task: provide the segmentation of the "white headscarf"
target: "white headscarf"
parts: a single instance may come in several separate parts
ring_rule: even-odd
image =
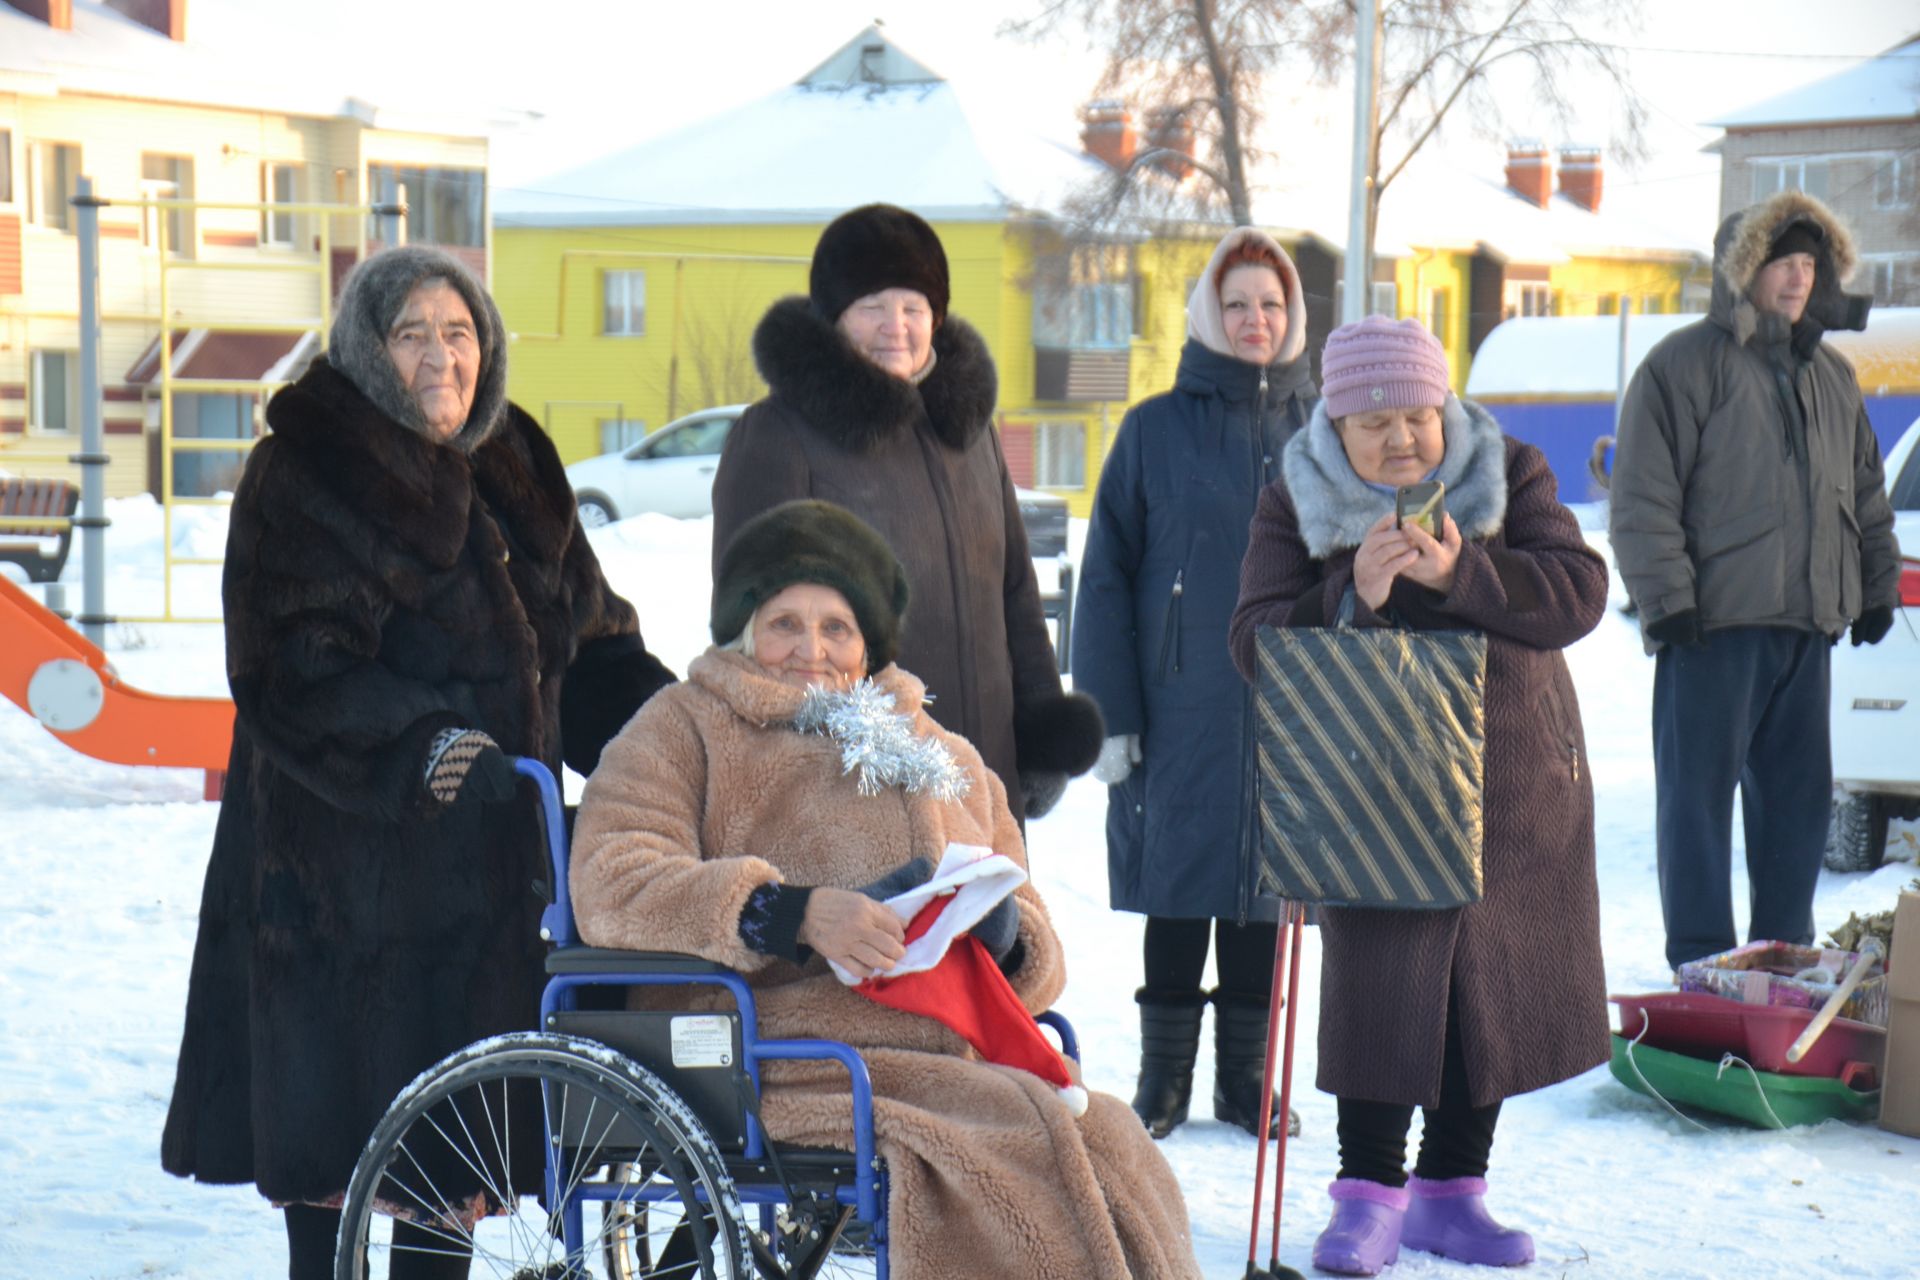
[[[1216,275],[1222,262],[1235,249],[1244,244],[1254,245],[1273,253],[1285,267],[1280,273],[1287,298],[1287,329],[1273,364],[1285,364],[1297,359],[1305,349],[1307,337],[1307,317],[1297,269],[1287,252],[1271,237],[1256,228],[1241,227],[1231,230],[1217,245],[1188,302],[1188,335],[1217,353],[1229,356],[1235,355],[1226,334]]]

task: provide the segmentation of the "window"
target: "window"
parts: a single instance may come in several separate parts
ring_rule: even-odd
[[[1916,200],[1916,177],[1920,175],[1920,151],[1892,157],[1875,170],[1875,208],[1880,209],[1895,209],[1911,207]]]
[[[1640,303],[1640,314],[1647,315],[1655,315],[1662,314],[1665,309],[1664,297],[1660,294],[1650,293],[1642,296]]]
[[[37,142],[29,145],[28,170],[31,185],[29,218],[35,224],[70,233],[74,226],[71,200],[76,193],[81,169],[80,147],[72,144]]]
[[[1038,488],[1084,489],[1086,481],[1086,429],[1083,423],[1042,423],[1035,425],[1035,483]]]
[[[646,272],[638,270],[608,271],[603,273],[603,334],[615,336],[645,336],[645,320]]]
[[[601,453],[623,452],[638,443],[647,434],[647,424],[644,419],[607,418],[599,420],[598,427]]]
[[[1620,294],[1598,294],[1596,302],[1596,314],[1604,316],[1618,315],[1619,311]]]
[[[721,416],[699,420],[665,431],[648,446],[644,456],[659,458],[718,456],[723,449],[726,437],[735,420],[731,417]]]
[[[1552,288],[1547,282],[1509,281],[1504,286],[1504,312],[1506,317],[1542,317],[1552,315]]]
[[[299,202],[299,167],[295,164],[280,162],[264,162],[262,166],[261,197],[263,202],[274,204],[291,204]],[[291,247],[295,244],[295,217],[293,213],[267,210],[262,212],[261,241],[264,245]]]
[[[67,433],[79,429],[79,417],[78,354],[73,352],[39,350],[33,352],[30,364],[32,427],[42,433]]]
[[[175,395],[173,405],[173,431],[176,439],[221,439],[244,440],[254,436],[254,397],[237,394],[181,394]],[[185,450],[176,452],[172,464],[173,493],[177,497],[210,497],[236,488],[247,457],[238,447],[234,450]]]
[[[1132,313],[1133,288],[1130,282],[1054,284],[1036,287],[1034,294],[1033,340],[1036,347],[1069,350],[1126,348],[1135,331]]]
[[[451,246],[480,247],[485,244],[484,171],[475,169],[433,168],[372,164],[368,166],[368,193],[370,201],[379,202],[392,198],[401,184],[406,187],[406,232],[408,241]]]
[[[1866,256],[1862,260],[1862,283],[1870,289],[1876,306],[1910,306],[1920,301],[1920,255],[1887,254]]]
[[[1374,281],[1371,286],[1371,308],[1373,313],[1391,317],[1397,316],[1398,301],[1397,294],[1397,283],[1390,281]]]
[[[1823,160],[1789,159],[1756,159],[1750,162],[1752,174],[1752,201],[1757,203],[1783,190],[1796,189],[1819,198],[1826,198],[1828,186],[1828,163]]]
[[[13,185],[12,141],[11,130],[0,128],[0,203],[10,203],[14,200]]]
[[[147,199],[189,200],[193,198],[193,163],[190,157],[145,153],[142,157],[142,194]],[[184,208],[147,209],[143,221],[143,243],[158,249],[163,232],[166,252],[179,256],[191,256],[194,248],[193,210]]]
[[[1435,338],[1445,347],[1451,347],[1451,289],[1433,289],[1429,293],[1428,325]]]

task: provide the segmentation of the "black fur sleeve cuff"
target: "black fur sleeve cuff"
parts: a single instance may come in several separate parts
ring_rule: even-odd
[[[1015,707],[1014,728],[1018,769],[1023,773],[1065,773],[1076,776],[1085,773],[1096,762],[1106,731],[1098,705],[1087,695],[1076,693],[1049,693],[1018,700]]]
[[[800,945],[798,935],[812,891],[811,887],[768,883],[755,888],[749,895],[738,922],[739,935],[748,947],[756,952],[803,964],[813,949]]]

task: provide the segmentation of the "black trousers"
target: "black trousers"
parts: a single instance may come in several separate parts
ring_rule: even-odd
[[[1457,1013],[1450,1001],[1439,1106],[1424,1109],[1423,1131],[1414,1174],[1431,1181],[1485,1176],[1501,1105],[1498,1101],[1479,1109],[1471,1105]],[[1337,1098],[1337,1133],[1340,1156],[1340,1179],[1361,1179],[1394,1187],[1406,1185],[1406,1144],[1414,1106],[1341,1097]]]
[[[1220,989],[1265,1000],[1270,996],[1274,950],[1279,926],[1274,922],[1253,922],[1243,925],[1224,920],[1147,917],[1144,939],[1144,987],[1151,992],[1175,996],[1198,993],[1201,988],[1211,933],[1215,951],[1216,973]]]
[[[1666,958],[1672,967],[1737,945],[1730,878],[1732,803],[1736,783],[1741,793],[1750,895],[1749,938],[1809,944],[1814,936],[1812,904],[1830,817],[1832,776],[1829,731],[1829,640],[1818,632],[1754,627],[1711,631],[1701,646],[1664,648],[1657,654],[1653,706],[1658,872],[1666,935]]]
[[[289,1280],[333,1280],[336,1243],[342,1216],[339,1211],[296,1203],[285,1208],[290,1260]],[[396,1221],[389,1275],[396,1280],[467,1280],[471,1259],[467,1255],[447,1256],[456,1246],[442,1236],[405,1222]]]

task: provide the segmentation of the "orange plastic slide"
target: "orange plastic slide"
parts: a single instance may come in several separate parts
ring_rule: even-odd
[[[0,574],[0,694],[24,709],[57,737],[79,752],[114,763],[207,769],[207,798],[218,798],[220,781],[228,763],[235,712],[230,699],[161,696],[125,684],[114,672],[104,653],[5,576]]]

